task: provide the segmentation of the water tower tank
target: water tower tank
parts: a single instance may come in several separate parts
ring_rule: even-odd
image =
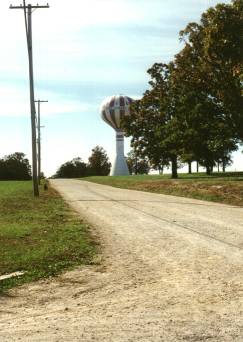
[[[122,95],[117,95],[106,98],[101,105],[101,116],[103,120],[115,130],[116,134],[116,155],[115,160],[112,166],[110,174],[112,176],[118,176],[129,175],[129,172],[125,157],[124,156],[124,133],[121,128],[121,119],[125,116],[130,115],[130,107],[132,100],[130,97]]]

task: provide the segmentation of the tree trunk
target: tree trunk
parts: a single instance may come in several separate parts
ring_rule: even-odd
[[[206,173],[207,175],[211,175],[212,170],[211,166],[206,166]]]
[[[188,162],[188,173],[191,174],[192,172],[192,163],[190,162]]]
[[[159,166],[158,170],[159,168],[159,174],[163,174],[163,171],[164,167],[162,165],[161,167]]]
[[[218,174],[220,171],[220,163],[218,161]]]
[[[178,178],[177,167],[177,158],[176,156],[171,158],[172,166],[172,178],[174,179]]]
[[[136,154],[135,156],[135,175],[137,175],[138,171],[138,158]]]
[[[197,174],[199,171],[199,162],[197,160],[197,166],[196,164],[197,170]]]
[[[225,161],[223,159],[222,167],[224,174],[226,171]]]

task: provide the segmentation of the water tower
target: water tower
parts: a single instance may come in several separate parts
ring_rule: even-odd
[[[102,119],[116,131],[116,155],[115,160],[112,166],[110,174],[112,176],[124,176],[129,175],[129,172],[125,157],[124,156],[124,133],[121,128],[121,119],[125,116],[130,115],[130,106],[133,100],[127,96],[120,95],[116,95],[105,99],[101,106],[101,113]]]

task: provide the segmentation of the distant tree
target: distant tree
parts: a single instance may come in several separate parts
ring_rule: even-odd
[[[96,146],[96,147],[92,149],[92,153],[88,160],[88,173],[89,175],[100,176],[106,176],[110,173],[111,164],[108,157],[106,152],[102,147],[98,146]]]
[[[149,163],[147,159],[139,157],[139,156],[135,150],[131,150],[127,155],[127,159],[126,157],[128,167],[130,174],[148,174],[150,169]]]
[[[3,159],[0,159],[0,180],[30,180],[31,178],[31,169],[28,158],[25,158],[25,154],[21,152],[14,152],[16,153],[5,156]]]
[[[46,177],[44,173],[45,172],[41,172],[40,177],[42,179],[46,179]]]
[[[54,176],[54,178],[76,178],[85,177],[87,174],[87,167],[86,163],[84,163],[80,157],[78,157],[61,165]]]

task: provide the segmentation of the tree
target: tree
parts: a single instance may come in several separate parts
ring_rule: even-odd
[[[0,159],[0,179],[3,180],[30,180],[31,178],[31,169],[28,158],[25,158],[25,154],[21,152],[14,152],[16,153],[5,156],[3,159]]]
[[[202,25],[204,29],[204,49],[205,63],[211,71],[212,76],[210,82],[211,88],[214,96],[218,98],[222,105],[224,112],[228,119],[230,125],[234,127],[237,137],[243,140],[243,98],[242,94],[243,88],[242,76],[243,72],[243,0],[234,0],[231,5],[220,4],[215,7],[210,9],[202,15]]]
[[[127,134],[132,136],[132,145],[142,157],[146,157],[156,165],[163,165],[170,161],[172,165],[172,177],[177,178],[177,160],[190,163],[195,160],[206,167],[208,175],[212,170],[214,165],[220,161],[225,162],[230,159],[231,153],[238,148],[238,143],[243,140],[243,43],[243,0],[234,0],[231,5],[221,4],[203,13],[200,23],[190,23],[179,35],[186,45],[170,64],[155,63],[148,71],[151,77],[150,83],[151,88],[145,92],[143,98],[132,106],[131,115],[124,120],[124,128]]]
[[[234,1],[233,5],[219,5],[210,9],[202,15],[201,24],[191,23],[181,32],[181,38],[185,41],[185,46],[175,59],[175,67],[173,73],[173,86],[177,95],[177,114],[180,130],[184,132],[182,142],[183,149],[181,157],[188,162],[194,160],[198,161],[210,172],[218,160],[230,157],[231,152],[237,149],[237,144],[242,137],[243,120],[242,83],[239,76],[242,71],[243,36],[236,31],[242,32],[242,12],[239,8],[240,2],[242,10],[242,1]]]
[[[131,144],[142,158],[147,158],[153,167],[161,168],[171,162],[172,166],[172,177],[177,179],[177,162],[178,152],[180,144],[180,140],[177,134],[176,126],[177,124],[175,115],[174,96],[171,85],[171,73],[173,69],[173,63],[168,64],[156,63],[147,71],[151,77],[150,89],[146,91],[142,99],[134,103],[131,108],[131,115],[123,120],[123,127],[127,135],[132,136]]]
[[[80,157],[78,157],[61,165],[54,176],[54,178],[76,178],[85,177],[87,174],[87,167],[86,163],[84,163]]]
[[[90,175],[97,176],[106,176],[110,173],[111,164],[108,157],[106,151],[102,148],[104,147],[97,146],[96,147],[92,149],[92,153],[88,160],[88,172]]]
[[[131,150],[127,155],[127,159],[126,157],[128,167],[130,174],[148,174],[150,169],[149,163],[148,160],[144,159],[140,157],[139,156],[135,150]]]

